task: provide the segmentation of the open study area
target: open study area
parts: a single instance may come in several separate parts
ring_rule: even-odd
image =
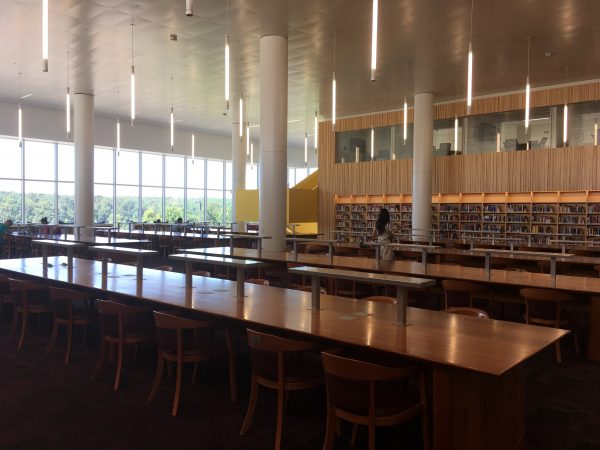
[[[0,75],[0,449],[189,449],[438,449],[475,450],[600,449],[600,146],[600,67],[592,56],[600,52],[597,2],[457,0],[431,2],[376,0],[331,1],[153,0],[84,1],[18,0],[1,2],[2,65]]]

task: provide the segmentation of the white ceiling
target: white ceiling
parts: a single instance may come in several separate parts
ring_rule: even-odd
[[[405,92],[411,105],[413,92],[433,91],[437,102],[465,96],[466,59],[469,36],[470,0],[379,0],[380,17],[377,81],[370,82],[371,0],[228,0],[195,0],[193,17],[185,17],[185,0],[50,0],[49,72],[42,72],[41,49],[41,0],[0,0],[0,100],[16,102],[19,95],[19,71],[21,75],[21,95],[32,93],[23,103],[63,108],[67,77],[67,51],[70,58],[71,91],[94,91],[96,112],[105,116],[117,115],[117,90],[120,94],[120,114],[125,119],[129,113],[129,73],[131,62],[131,15],[134,10],[134,62],[136,67],[138,120],[167,124],[172,101],[179,127],[192,128],[192,108],[195,108],[195,127],[230,134],[231,116],[225,115],[224,88],[224,39],[229,15],[232,70],[232,99],[237,99],[241,90],[249,100],[250,122],[259,121],[259,39],[262,34],[287,33],[289,40],[289,142],[295,144],[302,143],[307,113],[309,128],[316,107],[321,119],[330,117],[331,74],[333,69],[333,30],[337,33],[336,72],[338,87],[338,116],[400,108]],[[592,79],[600,76],[600,0],[474,0],[473,29],[474,71],[474,96],[523,88],[527,67],[527,36],[533,36],[531,54],[531,79],[533,87],[564,82],[566,65],[569,81]],[[171,33],[179,35],[176,43],[168,39]],[[407,84],[405,80],[405,64],[409,64]]]

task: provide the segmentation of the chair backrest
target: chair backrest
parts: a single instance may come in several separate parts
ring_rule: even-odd
[[[154,270],[158,270],[171,272],[173,271],[173,267],[169,265],[160,265],[162,266],[153,267]]]
[[[157,342],[159,350],[171,353],[183,354],[188,349],[192,347],[199,339],[198,330],[211,328],[215,325],[212,321],[192,319],[180,316],[176,313],[169,313],[154,311],[154,321],[156,329],[157,338]]]
[[[286,356],[293,352],[301,352],[315,349],[319,346],[316,342],[291,339],[274,335],[247,329],[247,334],[253,371],[258,375],[273,380],[277,380],[281,382],[284,380],[285,362]]]
[[[257,278],[253,278],[245,280],[246,283],[248,283],[266,286],[270,286],[270,284],[269,280],[265,279]]]
[[[9,295],[11,291],[10,286],[9,277],[4,276],[0,274],[0,302],[2,301],[5,295]]]
[[[345,411],[364,416],[375,417],[377,409],[377,401],[386,398],[386,389],[397,394],[408,387],[407,379],[419,376],[419,380],[421,396],[421,403],[424,403],[424,383],[422,374],[418,367],[412,364],[404,366],[392,367],[373,362],[359,360],[340,355],[341,352],[322,352],[322,358],[329,402]]]
[[[380,303],[388,304],[392,304],[392,305],[397,303],[397,299],[395,297],[387,296],[368,296],[370,297],[365,297],[360,300],[364,300],[369,301]]]
[[[569,293],[547,289],[529,288],[522,288],[518,293],[525,299],[526,309],[526,323],[533,323],[557,326],[560,325],[561,302],[566,302],[573,301],[574,297]]]
[[[79,291],[69,289],[53,287],[49,287],[50,299],[55,313],[58,317],[67,319],[72,317],[73,313],[73,301],[82,302],[91,298],[89,294]]]
[[[48,305],[48,290],[47,286],[33,282],[9,278],[9,282],[12,295],[16,305],[22,307],[25,303],[39,305]]]
[[[467,307],[455,307],[444,310],[447,313],[470,316],[474,317],[488,319],[490,314],[480,309]]]
[[[151,310],[145,307],[130,305],[123,303],[107,300],[98,300],[98,310],[100,317],[100,326],[103,334],[114,336],[123,336],[124,332],[132,332],[149,329],[149,325],[153,323]]]
[[[458,307],[465,306],[470,307],[472,303],[472,293],[485,289],[483,286],[464,281],[456,280],[442,280],[441,284],[444,291],[445,303],[446,303],[445,308],[447,309],[453,306]]]

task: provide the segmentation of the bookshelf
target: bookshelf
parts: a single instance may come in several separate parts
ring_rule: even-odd
[[[554,239],[594,242],[600,242],[600,191],[577,191],[565,192],[550,192],[436,194],[432,195],[432,228],[439,231],[440,238],[446,240],[457,240],[470,237],[503,238],[513,238],[534,244],[547,244]],[[392,195],[369,195],[335,196],[336,208],[335,227],[341,240],[352,242],[370,239],[380,209],[385,206],[390,212],[390,227],[395,234],[406,235],[411,228],[412,195],[407,194]]]

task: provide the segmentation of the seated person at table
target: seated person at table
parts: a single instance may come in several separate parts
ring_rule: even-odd
[[[40,222],[42,225],[42,227],[40,229],[40,233],[43,235],[47,235],[51,234],[51,229],[49,225],[48,226],[48,221],[47,217],[42,217],[40,221]]]
[[[376,237],[378,243],[388,244],[391,243],[392,234],[390,228],[390,217],[388,209],[384,208],[381,208],[373,232],[373,237]],[[393,252],[391,247],[381,247],[380,253],[381,259],[386,260],[393,260]]]
[[[0,223],[0,252],[4,251],[5,236],[9,234],[10,233],[10,229],[13,223],[11,219],[7,219],[4,223]]]

